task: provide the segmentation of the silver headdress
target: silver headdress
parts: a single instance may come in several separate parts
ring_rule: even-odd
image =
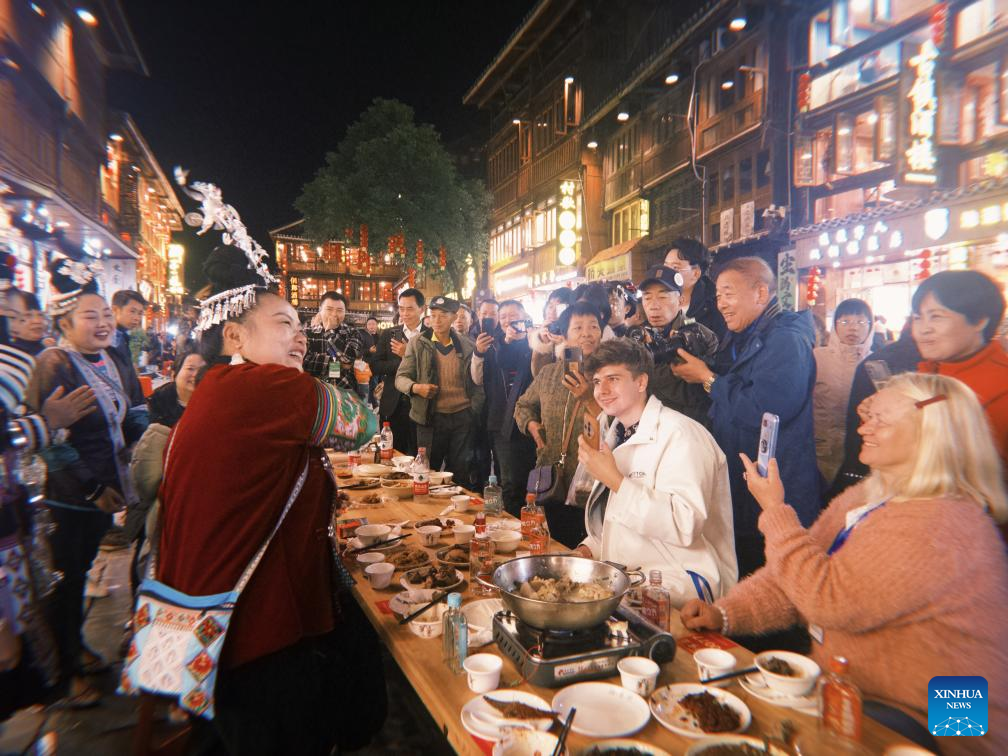
[[[250,236],[237,211],[230,205],[223,203],[221,190],[214,184],[203,182],[187,182],[188,172],[177,166],[174,170],[175,180],[188,196],[200,202],[202,211],[185,214],[185,223],[192,227],[198,227],[197,234],[202,235],[212,229],[221,231],[224,245],[232,245],[242,250],[249,261],[248,268],[255,271],[262,280],[262,284],[250,284],[223,291],[200,302],[200,313],[195,330],[201,331],[238,315],[253,306],[256,300],[256,288],[266,288],[279,282],[267,266],[268,253]]]

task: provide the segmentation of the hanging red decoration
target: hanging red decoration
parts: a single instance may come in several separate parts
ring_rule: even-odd
[[[948,5],[945,1],[934,6],[930,18],[931,33],[932,41],[936,47],[941,48],[945,42],[948,17]]]
[[[416,285],[415,269],[410,269],[408,273],[408,277],[409,287],[413,289]]]
[[[817,267],[812,267],[809,272],[806,293],[806,301],[809,308],[813,307],[816,303],[820,292],[821,274],[821,270]]]
[[[368,227],[366,224],[362,224],[360,228],[360,247],[365,250],[368,248]]]
[[[362,268],[366,267],[369,256],[367,250],[362,247],[358,249],[357,260],[357,265]]]
[[[446,248],[442,243],[439,248],[439,266],[441,270],[445,270],[447,261]]]
[[[799,112],[804,112],[809,109],[811,100],[811,76],[808,72],[804,72],[799,76],[797,84],[797,104]]]
[[[340,243],[335,243],[333,253],[333,262],[341,263],[344,262],[343,253],[343,245]]]
[[[931,276],[931,261],[932,253],[930,249],[925,249],[919,254],[920,264],[920,269],[916,277],[916,280],[925,280]]]
[[[421,267],[424,263],[424,248],[423,241],[418,239],[416,247],[416,264]]]
[[[352,245],[354,240],[353,229],[348,226],[344,231],[345,240],[348,245]]]

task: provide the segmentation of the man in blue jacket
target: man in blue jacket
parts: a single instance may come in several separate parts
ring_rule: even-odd
[[[684,380],[702,384],[711,396],[712,433],[728,459],[734,518],[735,540],[740,579],[765,564],[764,539],[757,526],[761,509],[747,489],[739,452],[756,459],[763,413],[770,412],[780,417],[776,455],[788,503],[795,509],[803,526],[810,527],[821,511],[820,479],[816,463],[813,429],[812,396],[816,373],[813,355],[814,327],[809,312],[783,312],[774,293],[776,288],[773,272],[763,260],[751,256],[728,261],[721,269],[716,281],[717,305],[729,328],[714,358],[714,369],[681,349],[679,353],[686,362],[673,370]]]

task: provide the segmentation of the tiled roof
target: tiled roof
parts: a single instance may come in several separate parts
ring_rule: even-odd
[[[917,208],[934,206],[961,199],[989,194],[1008,189],[1008,176],[996,179],[991,179],[955,189],[934,191],[927,196],[916,200],[892,202],[883,206],[866,210],[862,212],[824,221],[792,230],[791,238],[810,235],[821,231],[840,227],[853,223],[866,222],[903,213]]]

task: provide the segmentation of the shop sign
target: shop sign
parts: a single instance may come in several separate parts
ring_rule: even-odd
[[[740,210],[740,238],[746,238],[753,235],[754,231],[754,225],[755,205],[754,201],[749,201],[742,204]]]
[[[904,98],[908,105],[906,128],[908,141],[903,152],[903,181],[908,184],[929,185],[937,183],[937,158],[935,150],[935,128],[938,105],[934,75],[939,51],[933,40],[929,39],[920,45],[920,49],[915,55],[907,56],[904,48],[904,79],[910,82]]]
[[[576,186],[574,181],[566,180],[560,184],[560,200],[557,221],[560,230],[558,234],[559,249],[557,255],[559,263],[566,266],[572,265],[576,262],[577,256],[575,248],[578,240],[576,230],[577,218],[575,194]]]
[[[730,208],[720,212],[720,244],[727,244],[733,241],[734,237],[733,228],[734,208]]]
[[[184,286],[181,279],[181,273],[185,250],[182,244],[168,244],[168,289],[169,293],[180,296],[184,294]]]
[[[777,292],[779,302],[783,310],[793,311],[797,309],[798,274],[794,250],[786,250],[778,253],[777,281],[778,285]]]
[[[494,274],[493,288],[499,294],[505,294],[522,290],[526,290],[531,287],[532,279],[528,272],[528,263],[523,263]]]

